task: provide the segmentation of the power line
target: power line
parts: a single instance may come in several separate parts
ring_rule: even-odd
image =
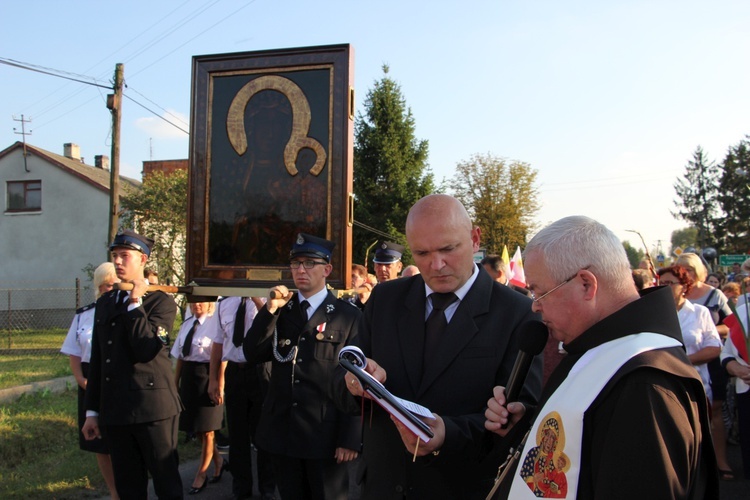
[[[387,233],[381,231],[377,229],[373,228],[358,221],[354,220],[353,224],[373,233],[386,238],[391,239],[393,238],[393,236]]]
[[[0,57],[0,63],[15,67],[56,77],[92,86],[98,89],[101,97],[101,88],[111,91],[112,87],[99,84],[96,78],[47,67],[37,65],[30,63]],[[76,90],[57,102],[50,105],[40,111],[34,113],[37,118],[45,115],[50,111],[64,104],[70,104],[70,100],[84,91],[86,87],[81,87]],[[80,108],[85,104],[93,99],[93,97],[83,102],[64,112],[56,117],[37,124],[36,128],[39,129],[67,115],[72,111]],[[72,75],[79,78],[73,78],[64,75]],[[93,81],[82,80],[83,78]],[[57,90],[62,90],[62,86]]]
[[[113,90],[112,85],[101,85],[96,78],[14,60],[0,57],[0,63],[84,84],[109,90]],[[162,34],[155,37],[140,48],[135,50],[126,60],[133,60],[174,33],[218,3],[221,0],[211,0],[195,9]],[[255,2],[255,0],[251,0],[233,11],[153,62],[131,75],[130,79],[149,68],[228,19]],[[190,1],[187,1],[171,11],[138,35],[130,40],[112,54],[116,54],[163,21],[182,9]],[[79,89],[39,112],[35,113],[37,118],[65,103],[69,103],[69,99],[84,91]],[[133,102],[183,132],[190,134],[185,129],[177,125],[130,97],[126,96]],[[132,90],[179,121],[186,124],[181,118],[163,108],[133,88]],[[37,125],[38,128],[67,115],[70,110],[53,119]],[[92,99],[89,99],[72,109],[77,109]],[[91,70],[100,64],[103,60],[91,66]],[[43,100],[57,92],[57,90],[42,99]]]
[[[131,77],[136,75],[144,71],[162,60],[197,38],[204,34],[208,31],[212,29],[226,20],[255,2],[255,0],[252,0],[229,14],[215,23],[194,36],[161,57],[132,75]]]
[[[35,113],[37,117],[45,115],[49,112],[65,104],[71,104],[70,100],[75,97],[83,93],[87,88],[82,87],[68,95],[65,99],[59,101]],[[69,113],[78,109],[97,98],[96,96],[92,96],[83,101],[78,104],[74,104],[71,108],[54,118],[48,119],[42,124],[37,126],[38,129],[56,120],[69,114]],[[101,99],[101,94],[97,96]],[[106,102],[103,98],[102,102]]]
[[[183,9],[186,4],[190,2],[189,0],[178,6],[144,30],[104,58],[89,67],[86,72],[92,71],[98,66],[108,60],[141,37],[160,23],[171,16],[179,10]],[[41,111],[34,112],[37,118],[42,115],[68,101],[75,96],[81,93],[81,88],[63,97],[59,100]],[[65,85],[54,90],[38,100],[33,106],[46,100],[64,89]],[[107,78],[110,70],[107,70],[100,75],[99,79]],[[44,125],[37,125],[38,128]],[[33,67],[36,65],[29,65]],[[56,118],[51,121],[55,121]]]
[[[191,0],[187,0],[179,5],[146,28],[128,41],[93,65],[85,71],[91,71],[98,66],[112,59],[117,54],[143,36],[149,31],[171,16],[176,12],[183,9],[186,4],[190,3]],[[136,56],[132,56],[127,62]],[[104,73],[105,77],[110,73]],[[110,71],[109,69],[104,71]]]
[[[127,89],[136,93],[145,99],[149,102],[176,119],[182,123],[189,126],[190,125],[180,117],[176,115],[165,109],[144,95],[133,88],[132,86],[126,85]]]
[[[98,97],[94,96],[83,102],[78,104],[73,107],[50,119],[48,119],[44,122],[36,125],[36,129],[39,129],[48,125],[62,118],[67,117],[71,113],[81,108],[86,104],[92,101]],[[65,103],[61,102],[45,111],[53,109],[60,105]]]
[[[159,114],[150,109],[144,105],[135,100],[131,97],[127,95],[123,94],[123,96],[127,98],[131,101],[154,115],[162,120],[178,129],[183,132],[189,135],[189,132],[185,130],[177,125],[171,122]]]
[[[69,77],[54,73],[52,71],[60,73],[68,73],[50,68],[44,68],[51,71],[39,69],[40,67],[29,63],[25,63],[0,57],[0,63],[36,72],[85,84],[110,90],[114,88],[75,78]],[[139,106],[178,129],[189,135],[189,132],[168,120],[156,112],[150,109],[129,96],[123,95]],[[63,103],[63,100],[58,103],[44,111],[48,111]],[[46,121],[48,123],[68,114],[69,111],[54,119]],[[91,76],[86,78],[90,78],[95,81]]]
[[[28,63],[0,57],[0,64],[4,64],[35,72],[44,74],[93,86],[112,90],[112,86],[106,86],[96,83],[96,79],[92,77],[88,77],[84,75],[79,75],[77,76],[88,78],[93,81],[87,81],[66,76],[63,74],[73,74],[51,68],[46,68]]]
[[[160,34],[138,50],[131,57],[128,61],[134,59],[142,54],[177,31],[191,21],[199,16],[221,0],[213,0],[213,1],[194,11],[189,14],[182,19],[175,25],[165,32]],[[141,69],[141,71],[151,66],[174,51],[172,51],[145,68]],[[139,73],[134,73],[131,77],[132,78]],[[178,48],[182,47],[181,44]]]

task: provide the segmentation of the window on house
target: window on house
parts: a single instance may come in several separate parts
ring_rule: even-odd
[[[11,212],[32,211],[41,211],[41,180],[34,181],[7,181],[7,211]]]

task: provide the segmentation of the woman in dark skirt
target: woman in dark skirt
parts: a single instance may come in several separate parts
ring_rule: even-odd
[[[181,399],[185,408],[180,417],[179,430],[195,434],[201,438],[202,450],[200,466],[193,481],[189,494],[198,494],[210,483],[206,471],[213,460],[214,474],[210,482],[219,482],[224,471],[228,469],[228,464],[219,453],[214,440],[214,431],[221,429],[223,414],[223,405],[216,405],[210,399],[208,393],[210,353],[214,335],[217,330],[213,315],[215,308],[215,302],[190,303],[192,316],[183,323],[170,353],[177,359],[175,375]]]
[[[78,385],[78,409],[79,449],[86,451],[96,453],[98,466],[109,490],[111,498],[115,500],[119,499],[115,487],[113,471],[107,442],[105,438],[92,440],[86,440],[80,430],[85,420],[84,400],[91,352],[91,342],[94,322],[95,302],[77,310],[68,333],[61,348],[61,352],[69,356],[71,370]],[[119,281],[112,263],[107,262],[100,265],[94,272],[94,286],[97,300],[103,293],[112,289],[114,283]]]

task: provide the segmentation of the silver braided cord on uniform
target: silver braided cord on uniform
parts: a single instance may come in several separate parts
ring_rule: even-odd
[[[296,358],[298,347],[297,345],[293,346],[291,351],[285,356],[281,356],[278,350],[278,335],[276,326],[274,326],[273,344],[272,347],[274,358],[280,363],[286,363],[292,361]]]

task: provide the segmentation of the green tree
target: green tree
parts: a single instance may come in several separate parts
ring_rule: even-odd
[[[679,229],[672,232],[670,240],[672,250],[678,247],[682,248],[683,250],[689,247],[700,247],[698,240],[698,230],[694,227],[686,227],[688,228]]]
[[[747,137],[736,145],[730,148],[722,164],[722,173],[719,185],[718,201],[725,215],[721,223],[721,233],[724,238],[722,248],[723,253],[736,254],[750,252],[750,184],[750,147],[749,138]]]
[[[640,263],[645,257],[645,251],[641,249],[637,249],[632,246],[629,241],[625,240],[622,244],[626,252],[631,268],[636,269],[638,268]]]
[[[179,285],[185,282],[185,248],[187,221],[187,189],[188,179],[186,170],[178,170],[171,173],[155,172],[146,177],[139,192],[123,198],[121,225],[142,232],[155,240],[148,266],[157,272],[162,282]]]
[[[408,210],[417,200],[434,191],[433,175],[428,165],[428,141],[415,138],[415,120],[402,95],[400,86],[389,75],[389,68],[384,64],[382,77],[367,94],[364,105],[366,113],[358,114],[355,126],[354,167],[355,221],[390,235],[392,241],[405,244],[404,228]],[[359,226],[355,225],[353,233],[353,256],[355,262],[364,262],[366,250],[372,243],[382,237]]]
[[[518,246],[525,246],[528,234],[535,228],[534,218],[539,208],[537,188],[535,186],[537,171],[526,163],[505,159],[489,154],[474,154],[468,161],[459,162],[456,167],[456,173],[448,183],[455,197],[463,203],[476,225],[480,227],[482,232],[482,244],[489,253],[500,254],[505,244],[511,251]]]
[[[693,154],[693,158],[685,167],[684,178],[678,179],[674,186],[677,195],[680,199],[674,202],[678,210],[672,213],[673,216],[688,222],[697,229],[697,242],[700,247],[704,247],[715,238],[718,228],[718,191],[720,171],[713,161],[708,160],[702,148],[698,146]]]

